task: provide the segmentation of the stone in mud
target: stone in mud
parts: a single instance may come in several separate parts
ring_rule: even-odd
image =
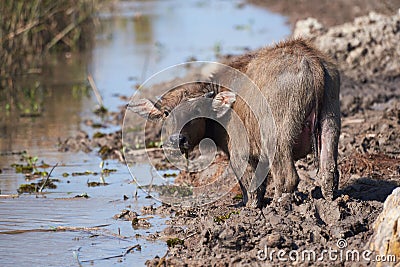
[[[386,199],[382,213],[380,214],[373,225],[374,233],[370,241],[369,246],[370,249],[380,256],[385,255],[385,256],[394,255],[397,260],[397,265],[394,261],[393,263],[385,262],[384,265],[378,263],[377,266],[395,266],[400,266],[399,260],[400,258],[400,187],[397,187],[387,199]]]

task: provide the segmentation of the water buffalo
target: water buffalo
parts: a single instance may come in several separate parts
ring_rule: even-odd
[[[225,127],[211,119],[199,117],[186,123],[180,132],[171,133],[169,141],[178,145],[184,153],[195,147],[205,137],[213,139],[218,146],[230,156],[230,163],[239,180],[243,194],[243,200],[246,205],[252,207],[260,207],[266,190],[266,178],[270,167],[275,189],[275,198],[279,198],[284,193],[291,193],[295,191],[300,180],[294,162],[314,150],[318,164],[318,176],[320,180],[323,196],[330,200],[338,186],[339,175],[337,167],[338,143],[341,127],[339,98],[340,78],[338,69],[329,57],[317,49],[308,41],[300,38],[287,40],[239,57],[227,65],[245,74],[254,83],[255,87],[241,86],[235,91],[225,85],[231,77],[217,71],[209,81],[183,85],[168,92],[155,104],[146,99],[141,99],[130,104],[130,109],[139,114],[152,120],[163,119],[173,116],[173,122],[187,119],[187,114],[191,114],[197,109],[215,112],[215,118],[224,118]],[[246,129],[247,141],[237,134],[238,122],[231,118],[234,112]],[[170,113],[179,105],[179,112]],[[211,99],[207,102],[202,102],[201,99]],[[272,144],[275,153],[270,152]],[[224,85],[220,86],[222,80]]]

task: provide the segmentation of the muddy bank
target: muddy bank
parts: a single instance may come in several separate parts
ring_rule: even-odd
[[[277,203],[271,200],[272,185],[268,188],[263,209],[253,210],[236,206],[241,201],[235,190],[217,202],[200,208],[180,208],[164,206],[155,209],[151,207],[146,208],[146,212],[171,216],[168,226],[163,232],[149,235],[149,239],[165,240],[169,247],[168,253],[147,261],[148,266],[222,266],[237,265],[264,266],[268,264],[290,265],[295,262],[298,266],[327,266],[332,265],[353,266],[374,266],[374,262],[337,259],[328,261],[298,260],[282,263],[276,256],[266,257],[264,252],[280,251],[299,253],[312,250],[318,259],[326,249],[345,251],[357,250],[360,254],[364,251],[373,232],[372,224],[381,212],[384,201],[394,188],[400,186],[400,75],[400,68],[395,58],[399,58],[400,22],[399,13],[393,11],[391,15],[369,14],[342,25],[329,27],[334,22],[327,22],[319,17],[296,23],[295,33],[308,36],[320,48],[336,59],[340,68],[342,80],[341,93],[342,128],[339,147],[340,197],[332,201],[325,201],[315,179],[315,169],[312,156],[296,163],[301,179],[298,192],[284,197]],[[60,150],[98,150],[103,157],[116,157],[123,161],[121,132],[105,134],[98,133],[90,136],[86,133],[60,142]],[[176,182],[200,185],[202,180],[213,179],[212,169],[217,176],[219,168],[226,166],[226,158],[222,156],[217,158],[213,166],[204,172],[194,173],[180,172]],[[148,138],[155,144],[160,136],[155,125]],[[340,23],[350,21],[355,12],[336,17]],[[123,108],[120,114],[108,115],[114,122],[122,121]],[[155,149],[154,156],[160,158],[160,152]],[[310,9],[313,14],[318,14],[318,10]],[[337,9],[340,4],[333,4]]]
[[[147,261],[148,266],[243,266],[263,266],[267,264],[309,266],[327,266],[331,265],[352,266],[375,266],[374,262],[370,261],[375,255],[365,258],[324,258],[323,251],[331,249],[343,252],[357,250],[360,254],[368,248],[368,242],[373,233],[373,223],[381,212],[384,200],[396,187],[400,186],[400,123],[400,69],[396,60],[399,56],[397,40],[400,39],[400,18],[398,13],[388,16],[372,13],[346,24],[329,28],[315,19],[296,24],[295,34],[301,32],[309,37],[321,48],[337,60],[342,73],[341,103],[342,113],[342,133],[340,139],[339,157],[340,181],[340,197],[332,201],[324,200],[314,178],[315,172],[311,157],[297,162],[301,180],[298,192],[284,197],[277,203],[271,200],[272,187],[267,192],[264,208],[255,210],[236,206],[238,200],[234,192],[214,204],[203,207],[186,209],[161,206],[160,212],[172,214],[169,225],[159,237],[178,240],[169,247],[168,255]],[[310,250],[316,253],[313,261],[294,256]],[[286,262],[280,261],[276,255],[269,253],[284,250]],[[203,175],[199,173],[195,178],[192,174],[185,180],[195,182]],[[185,179],[185,174],[181,173],[180,180]],[[293,257],[289,259],[289,252]]]
[[[305,19],[309,17],[313,17],[317,19],[327,26],[339,25],[348,22],[350,22],[356,17],[367,15],[371,10],[382,14],[391,15],[396,12],[399,7],[400,9],[400,1],[398,0],[387,1],[361,0],[357,0],[345,1],[347,0],[331,1],[326,0],[317,2],[315,1],[291,0],[276,1],[272,0],[248,0],[249,3],[256,5],[287,16],[289,17],[289,21],[293,26],[299,20]]]

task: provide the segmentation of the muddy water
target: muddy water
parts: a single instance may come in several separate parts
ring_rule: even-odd
[[[114,107],[121,104],[116,94],[133,94],[136,85],[143,82],[153,74],[173,65],[188,61],[199,60],[215,60],[220,54],[239,54],[248,49],[254,49],[272,42],[277,41],[290,34],[290,30],[284,17],[249,5],[243,5],[241,1],[212,1],[198,0],[184,1],[175,0],[171,1],[149,1],[123,2],[115,8],[114,13],[101,13],[103,30],[97,41],[93,54],[93,61],[90,69],[99,84],[108,107]]]
[[[5,90],[0,90],[0,189],[2,195],[15,195],[20,184],[35,182],[39,180],[25,181],[24,174],[16,174],[10,164],[21,163],[21,152],[26,150],[26,155],[38,156],[38,166],[42,160],[51,166],[58,163],[50,178],[58,179],[55,189],[44,189],[42,194],[23,194],[16,198],[0,198],[0,257],[2,266],[73,266],[84,265],[108,266],[112,264],[127,265],[143,265],[146,259],[165,255],[166,243],[148,241],[145,237],[162,229],[166,219],[155,216],[147,219],[153,227],[146,229],[132,229],[130,222],[114,220],[112,216],[127,208],[139,213],[143,205],[160,205],[155,200],[147,198],[145,193],[137,189],[126,167],[121,163],[110,160],[105,161],[105,168],[118,170],[106,177],[101,178],[100,159],[95,153],[61,153],[57,151],[58,140],[72,136],[80,130],[84,130],[91,134],[96,131],[112,131],[119,127],[111,126],[104,129],[93,129],[85,125],[85,120],[102,121],[93,112],[97,103],[86,83],[87,73],[92,74],[103,97],[105,106],[114,111],[123,103],[118,96],[132,94],[137,86],[157,71],[169,66],[190,60],[216,60],[220,54],[238,54],[248,49],[256,48],[289,35],[289,29],[283,17],[236,1],[122,1],[110,11],[99,13],[100,23],[94,48],[87,54],[64,54],[48,58],[47,65],[38,76],[27,76]],[[88,187],[87,182],[99,182],[106,181],[106,186]],[[90,175],[72,176],[73,172],[91,171]],[[74,196],[89,195],[89,199]],[[129,250],[138,243],[141,247]],[[38,170],[51,171],[50,167]]]

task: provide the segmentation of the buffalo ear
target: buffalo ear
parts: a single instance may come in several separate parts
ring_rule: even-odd
[[[225,115],[227,111],[231,108],[233,104],[236,100],[236,97],[235,93],[228,91],[224,91],[219,93],[215,96],[215,97],[212,102],[212,106],[213,110],[217,113],[217,118],[220,118]]]
[[[127,109],[134,112],[135,113],[146,119],[155,120],[157,120],[163,117],[163,113],[156,107],[154,105],[150,100],[146,99],[137,99],[139,100],[134,100],[130,102],[127,106]]]

